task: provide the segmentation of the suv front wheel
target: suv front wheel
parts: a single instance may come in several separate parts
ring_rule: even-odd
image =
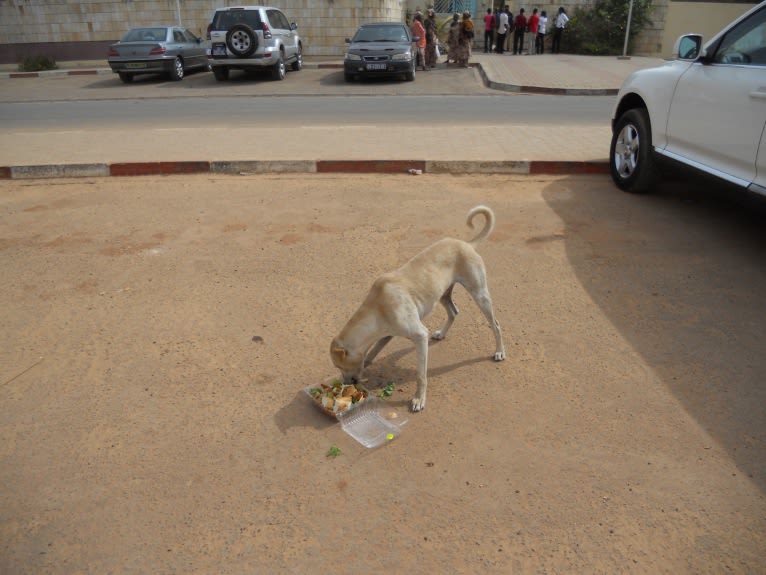
[[[256,51],[258,44],[258,40],[257,36],[251,27],[245,24],[238,24],[231,27],[226,36],[226,44],[230,51],[236,56],[242,58],[246,58],[250,56]]]
[[[296,58],[291,65],[292,71],[299,71],[303,68],[302,51],[302,47],[303,46],[299,45],[297,55],[296,53]]]
[[[634,108],[623,113],[618,120],[614,128],[610,149],[610,169],[613,181],[621,190],[633,193],[644,193],[650,190],[656,180],[656,171],[651,142],[651,131],[650,122],[647,111],[642,108]]]

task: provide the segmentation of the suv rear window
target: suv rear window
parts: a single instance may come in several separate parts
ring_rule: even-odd
[[[231,9],[227,10],[217,11],[212,22],[212,30],[228,30],[235,25],[240,24],[246,24],[253,29],[257,30],[261,29],[260,11],[255,10]]]

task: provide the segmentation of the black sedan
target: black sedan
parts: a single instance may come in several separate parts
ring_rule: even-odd
[[[359,77],[403,76],[409,81],[415,80],[416,56],[412,44],[413,38],[408,27],[401,23],[390,22],[388,23],[371,23],[362,25],[351,39],[345,39],[349,46],[344,57],[344,75],[347,82]]]
[[[137,74],[168,74],[171,80],[181,81],[187,71],[198,69],[209,69],[205,42],[185,28],[177,26],[155,26],[132,29],[117,43],[111,46],[108,53],[108,62],[113,72],[117,73],[123,82],[130,83]]]

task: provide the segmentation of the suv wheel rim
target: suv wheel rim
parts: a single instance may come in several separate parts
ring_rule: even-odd
[[[246,52],[250,47],[250,39],[248,35],[243,31],[237,31],[232,34],[231,39],[232,44],[238,52]]]
[[[620,132],[615,142],[614,153],[614,166],[618,174],[623,178],[629,178],[636,170],[638,161],[639,145],[640,144],[638,132],[633,124],[626,124]]]

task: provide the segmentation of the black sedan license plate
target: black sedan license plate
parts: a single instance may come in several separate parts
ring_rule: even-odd
[[[387,64],[383,63],[368,63],[366,66],[367,70],[386,70],[387,68]]]

